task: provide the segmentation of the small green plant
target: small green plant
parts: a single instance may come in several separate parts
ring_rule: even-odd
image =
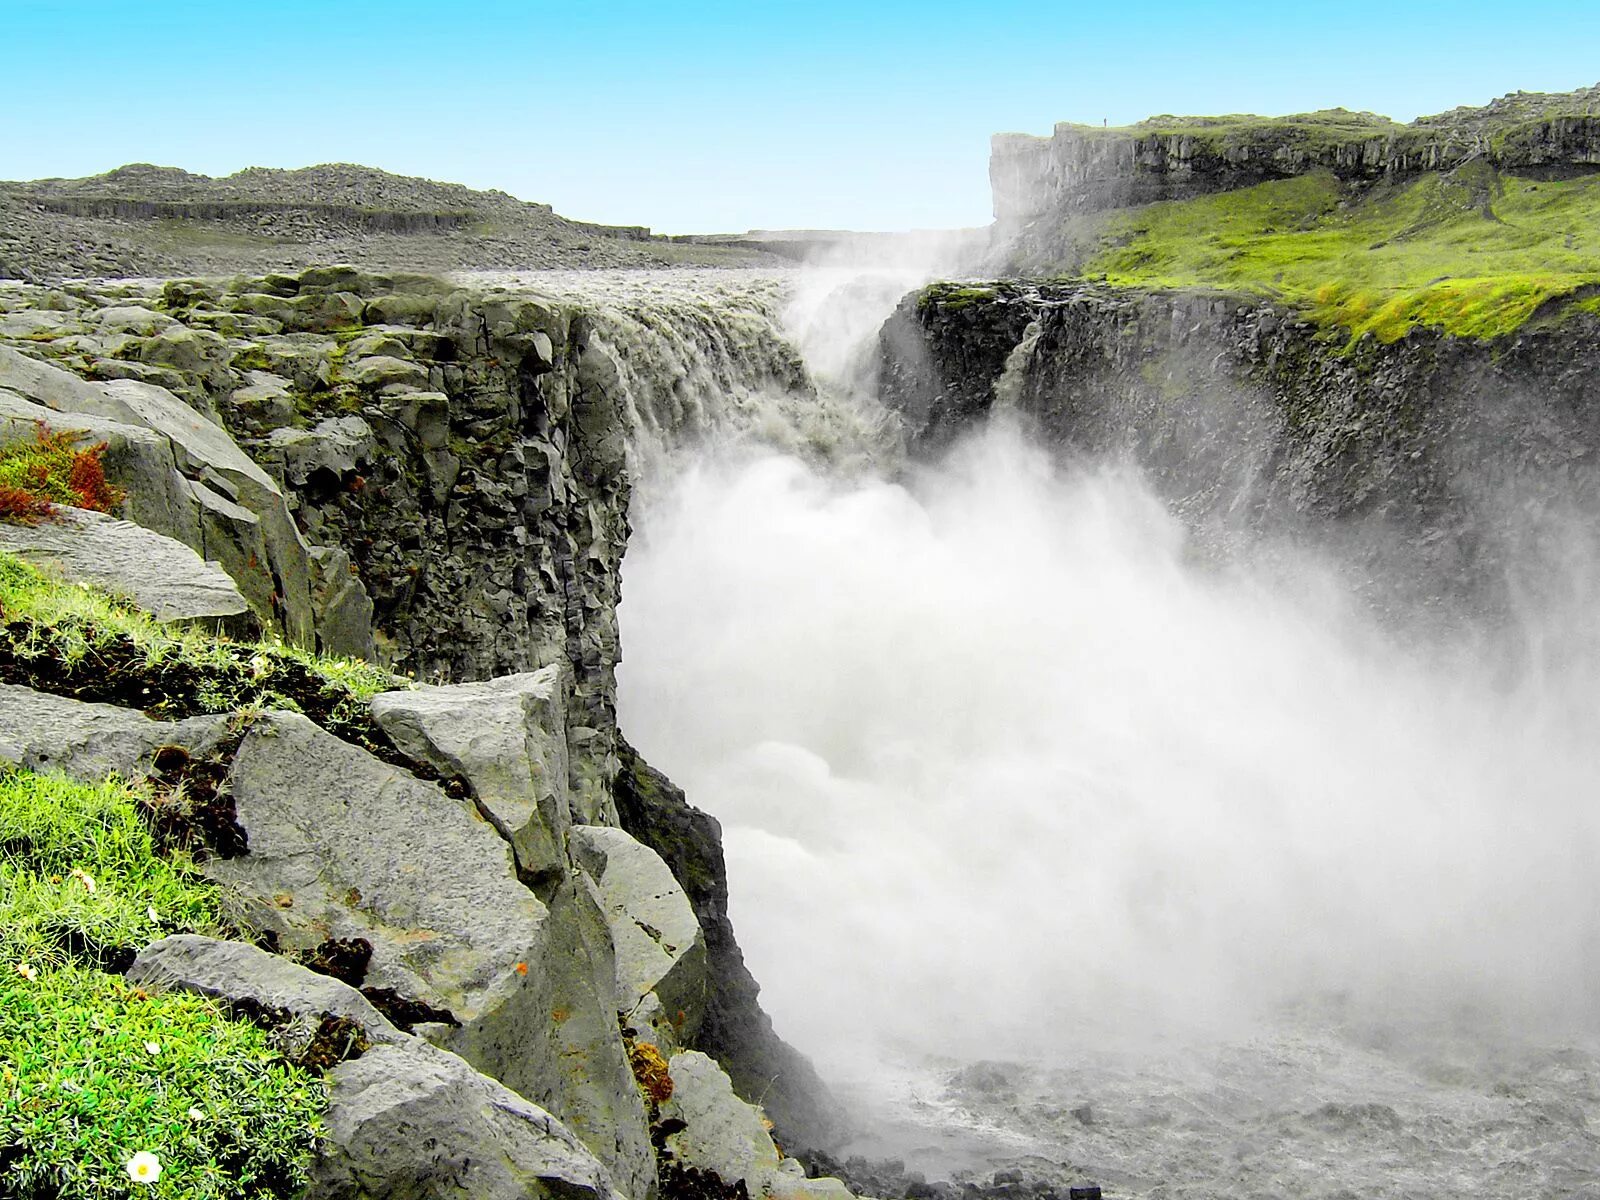
[[[32,441],[20,440],[0,447],[0,520],[31,524],[51,515],[57,505],[68,505],[105,513],[111,512],[126,496],[106,479],[101,461],[108,444],[82,445],[83,434],[72,431],[52,431],[41,422]]]
[[[150,1194],[180,1200],[292,1196],[303,1183],[325,1101],[321,1082],[283,1062],[260,1029],[231,1019],[212,1002],[193,995],[148,993],[98,969],[171,932],[222,932],[216,892],[179,858],[161,859],[141,815],[142,792],[112,780],[93,786],[56,776],[13,770],[0,774],[0,1065],[0,1195],[25,1200],[97,1200],[128,1195],[133,1185],[150,1185]]]
[[[11,771],[0,775],[0,924],[5,956],[13,965],[58,966],[72,962],[110,966],[170,931],[220,933],[223,928],[213,889],[194,875],[183,861],[157,858],[151,834],[140,812],[141,793],[113,780],[97,785],[83,785],[60,776]]]

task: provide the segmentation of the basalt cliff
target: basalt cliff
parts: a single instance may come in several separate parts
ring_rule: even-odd
[[[7,634],[0,648],[0,759],[31,776],[126,780],[154,828],[227,903],[232,938],[218,940],[150,905],[145,936],[49,935],[28,954],[84,959],[125,975],[138,996],[195,992],[265,1024],[293,1055],[326,1073],[329,1104],[308,1194],[321,1197],[843,1194],[839,1183],[812,1179],[775,1144],[824,1146],[838,1130],[831,1102],[808,1064],[774,1035],[731,931],[718,826],[627,746],[615,722],[618,572],[628,535],[628,448],[646,412],[661,432],[682,415],[655,413],[618,358],[618,316],[520,286],[472,286],[337,267],[233,280],[11,287],[0,298],[0,453],[73,445],[75,487],[102,469],[115,514],[44,501],[0,526]],[[41,457],[6,497],[46,488],[49,464]],[[0,1158],[25,1183],[31,1154],[21,1142]],[[728,320],[709,305],[684,318],[692,331]],[[16,945],[7,971],[43,978]],[[771,347],[777,370],[795,370],[792,350]]]

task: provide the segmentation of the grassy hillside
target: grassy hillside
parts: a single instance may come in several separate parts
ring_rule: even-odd
[[[1379,187],[1353,199],[1331,174],[1321,172],[1200,198],[1102,214],[1085,234],[1083,275],[1141,289],[1201,288],[1251,292],[1301,306],[1327,326],[1393,341],[1418,324],[1483,339],[1511,332],[1536,315],[1555,317],[1580,309],[1594,311],[1600,288],[1600,174],[1553,182],[1507,175],[1473,164],[1452,173]]]

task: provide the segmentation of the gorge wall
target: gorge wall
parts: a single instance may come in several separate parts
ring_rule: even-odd
[[[12,443],[51,428],[106,441],[106,474],[128,493],[123,516],[202,557],[237,604],[187,613],[319,653],[367,658],[431,686],[385,693],[363,712],[243,715],[244,740],[204,741],[136,712],[75,703],[112,694],[77,677],[7,676],[13,762],[151,776],[153,739],[212,755],[248,853],[219,852],[207,871],[248,898],[251,928],[282,950],[316,956],[319,937],[366,943],[354,980],[403,1002],[431,1039],[566,1122],[634,1200],[658,1188],[648,1116],[628,1070],[634,1038],[655,1040],[703,1102],[723,1076],[694,1056],[712,1054],[746,1100],[760,1101],[789,1145],[826,1145],[839,1129],[829,1098],[810,1066],[775,1035],[731,931],[718,826],[623,743],[615,718],[619,570],[628,535],[629,444],[710,420],[690,383],[645,353],[687,355],[721,398],[803,370],[768,322],[712,300],[656,316],[653,334],[616,309],[513,285],[469,285],[335,267],[233,281],[15,286],[0,298],[0,432]],[[756,1160],[718,1159],[704,1144],[723,1136],[689,1118],[679,1160],[764,1188],[780,1161],[751,1109],[716,1101]],[[139,551],[112,541],[112,590],[129,593]],[[157,976],[189,979],[209,953],[176,947]],[[70,572],[82,562],[57,539],[26,553]],[[124,731],[111,758],[86,752],[108,721]],[[622,363],[614,346],[632,337],[640,361]],[[417,938],[455,947],[416,954]],[[372,1017],[376,1040],[397,1035]]]
[[[1335,110],[1277,118],[1249,116],[1153,117],[1133,126],[1111,129],[1059,123],[1048,138],[1006,132],[993,136],[990,168],[995,217],[1003,230],[1043,217],[1189,197],[1325,169],[1346,180],[1366,182],[1452,168],[1475,158],[1508,170],[1591,170],[1600,164],[1600,90],[1600,86],[1564,94],[1514,93],[1481,108],[1460,108],[1403,125],[1372,114]]]

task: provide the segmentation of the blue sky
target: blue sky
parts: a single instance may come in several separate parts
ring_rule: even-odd
[[[5,70],[0,73],[0,179],[87,175],[139,160],[220,175],[242,168],[348,161],[510,192],[582,219],[650,225],[667,233],[767,227],[940,228],[988,222],[987,136],[1000,129],[1044,133],[1058,120],[1123,123],[1155,113],[1286,112],[1342,105],[1408,118],[1516,90],[1564,90],[1600,82],[1600,5],[1590,0],[1298,3],[1049,3],[1044,0],[898,3],[546,0],[445,2],[314,0],[0,0]]]

